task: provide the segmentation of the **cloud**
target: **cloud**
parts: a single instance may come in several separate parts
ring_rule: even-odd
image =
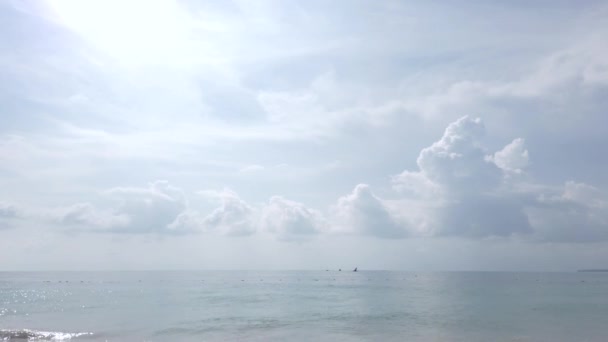
[[[324,219],[320,213],[307,207],[301,203],[289,200],[279,196],[273,196],[265,206],[264,205],[260,226],[267,231],[273,233],[281,240],[299,240],[309,238],[321,232],[324,226]]]
[[[19,208],[13,205],[0,204],[0,218],[17,218],[31,222],[45,223],[60,226],[61,230],[102,233],[133,234],[176,234],[187,233],[187,231],[178,229],[172,224],[182,212],[186,211],[187,205],[186,198],[182,190],[171,185],[166,181],[153,181],[146,187],[116,187],[102,192],[100,200],[104,205],[81,202],[65,206],[48,207],[44,206]]]
[[[586,184],[569,181],[565,183],[561,193],[555,196],[542,195],[538,197],[534,205],[527,207],[526,212],[535,230],[535,238],[540,241],[573,242],[588,242],[608,240],[608,197],[597,189]]]
[[[229,190],[225,190],[216,194],[220,202],[220,206],[208,215],[203,218],[202,225],[205,231],[218,231],[226,235],[248,235],[252,234],[256,231],[255,222],[255,209],[241,199],[235,192]]]
[[[601,42],[605,39],[606,27],[590,34],[574,45],[556,52],[543,59],[535,72],[529,75],[518,82],[504,86],[502,89],[505,93],[518,96],[539,96],[551,92],[558,92],[562,94],[567,94],[569,89],[584,86],[602,86],[608,84],[608,63],[605,59],[608,55],[608,49]]]
[[[351,194],[341,197],[331,211],[332,223],[332,231],[338,233],[371,235],[382,238],[403,238],[408,235],[407,226],[402,222],[398,222],[396,218],[389,210],[382,200],[373,193],[368,185],[364,184],[360,184],[356,186]]]
[[[253,205],[246,202],[235,192],[228,189],[220,191],[205,190],[197,193],[221,204],[208,214],[204,214],[199,210],[192,208],[181,214],[173,224],[173,226],[192,231],[232,236],[240,236],[251,235],[257,232],[266,232],[276,236],[281,241],[300,241],[308,239],[323,231],[325,222],[322,214],[314,209],[308,208],[304,204],[286,199],[280,196],[272,196],[267,203],[259,205]]]
[[[510,236],[514,234],[524,234],[531,233],[532,229],[524,212],[523,204],[520,199],[507,193],[502,193],[495,195],[487,195],[483,194],[461,197],[449,200],[433,214],[438,217],[436,231],[437,235],[472,237]]]
[[[604,192],[587,184],[568,181],[557,194],[548,186],[541,183],[525,183],[519,178],[509,177],[513,174],[521,174],[529,163],[529,154],[523,138],[515,139],[499,151],[489,156],[480,143],[485,130],[481,120],[464,117],[447,126],[441,139],[421,151],[417,161],[420,170],[414,171],[407,170],[392,178],[394,189],[406,198],[419,204],[418,211],[427,217],[417,221],[426,224],[426,228],[414,227],[413,231],[422,232],[427,231],[436,236],[457,236],[475,238],[516,236],[537,241],[552,242],[583,242],[608,240],[608,200]]]
[[[502,175],[499,168],[487,161],[486,152],[481,146],[479,140],[485,133],[485,128],[480,118],[473,119],[465,116],[447,126],[441,139],[435,142],[430,146],[422,149],[417,159],[418,171],[412,171],[406,170],[393,178],[393,184],[399,189],[409,189],[419,193],[431,192],[435,193],[439,191],[444,195],[460,196],[466,193],[477,193],[486,191],[500,183]]]
[[[411,196],[427,203],[426,215],[431,216],[422,221],[431,225],[426,229],[437,235],[476,237],[507,236],[518,233],[527,233],[531,231],[520,196],[503,189],[503,173],[499,167],[486,157],[487,153],[480,143],[485,133],[485,128],[481,119],[464,116],[447,126],[441,139],[421,150],[417,162],[419,170],[415,171],[406,170],[392,179],[394,188],[407,196]],[[524,166],[514,155],[523,149],[523,139],[517,139],[495,155],[503,166]],[[527,150],[525,154],[527,161]]]
[[[107,206],[94,205],[89,202],[81,202],[65,207],[23,210],[4,202],[0,204],[0,219],[5,227],[8,219],[23,218],[53,222],[91,232],[134,234],[170,234],[202,233],[232,236],[243,236],[264,232],[272,234],[282,241],[303,241],[321,233],[366,235],[389,239],[426,236],[443,236],[477,238],[516,236],[540,242],[586,242],[608,239],[608,199],[602,191],[587,184],[569,181],[558,190],[550,186],[532,182],[527,178],[511,176],[523,173],[531,160],[523,138],[517,138],[495,153],[489,153],[483,145],[486,129],[481,119],[464,116],[448,125],[439,139],[421,150],[416,160],[418,169],[406,170],[392,177],[392,191],[385,192],[390,199],[381,198],[374,193],[369,185],[359,184],[348,194],[339,198],[326,215],[301,203],[273,195],[266,204],[250,205],[234,191],[227,189],[220,191],[199,191],[198,194],[219,205],[210,211],[191,205],[182,189],[172,186],[168,181],[155,181],[144,187],[117,187],[101,192]]]
[[[71,230],[76,228],[76,230],[102,233],[137,234],[173,234],[186,233],[186,231],[177,230],[172,224],[187,207],[187,201],[182,190],[172,186],[166,181],[153,181],[146,187],[118,187],[107,190],[102,193],[103,197],[107,203],[107,206],[94,205],[88,202],[83,202],[64,207],[46,208],[39,208],[32,211],[30,217],[35,219],[57,223]]]
[[[405,170],[401,173],[392,177],[391,180],[394,189],[401,193],[413,196],[419,198],[433,198],[438,196],[440,191],[442,190],[440,186],[430,180],[426,175],[421,172]]]
[[[130,187],[118,187],[106,191],[105,194],[117,202],[118,207],[115,211],[116,214],[128,218],[128,224],[123,226],[117,226],[111,227],[113,231],[125,233],[179,233],[180,231],[173,229],[171,225],[181,213],[185,211],[187,207],[187,202],[184,194],[182,190],[171,185],[166,181],[154,181],[144,188]]]
[[[122,227],[128,227],[130,223],[130,217],[126,214],[117,214],[107,210],[101,210],[89,203],[78,203],[65,208],[58,208],[50,212],[55,217],[58,222],[62,224],[87,227],[95,229],[118,229]]]
[[[119,215],[110,210],[104,210],[96,207],[90,203],[77,203],[72,205],[61,207],[23,207],[4,202],[0,202],[0,219],[5,221],[18,219],[30,222],[58,224],[64,227],[77,227],[88,230],[111,229],[128,226],[130,218],[125,215]]]
[[[531,124],[540,117],[549,124],[555,124],[555,112],[565,108],[579,110],[583,106],[587,108],[597,106],[603,108],[600,101],[589,101],[583,105],[580,101],[587,98],[597,90],[604,90],[608,82],[608,50],[603,43],[608,31],[606,27],[606,10],[602,9],[593,21],[602,25],[583,34],[575,43],[545,51],[535,56],[532,62],[528,60],[522,73],[521,65],[516,66],[512,75],[489,79],[480,75],[458,75],[457,71],[451,75],[442,69],[440,76],[428,70],[424,77],[409,80],[413,87],[405,89],[404,94],[399,98],[390,99],[378,107],[379,112],[404,114],[403,112],[434,120],[444,118],[452,113],[458,113],[481,110],[500,115],[510,112],[514,109],[521,109],[522,104],[534,107],[533,117],[523,122],[511,122],[511,124]],[[571,118],[573,114],[566,113]]]
[[[515,139],[509,144],[489,158],[492,161],[500,168],[508,172],[512,172],[517,174],[522,173],[529,163],[529,156],[528,151],[525,147],[525,141],[521,138]]]
[[[203,191],[199,193],[215,201],[219,202],[219,206],[210,213],[206,215],[192,208],[180,214],[175,221],[171,224],[171,228],[179,230],[194,231],[210,233],[217,233],[222,235],[237,236],[251,235],[256,232],[256,210],[240,198],[237,193],[228,189],[220,191]]]
[[[520,236],[534,236],[538,240],[553,240],[569,234],[565,226],[559,234],[546,231],[560,216],[559,208],[570,208],[574,219],[584,219],[598,227],[603,222],[598,213],[606,205],[598,190],[583,184],[568,183],[560,196],[546,196],[542,187],[527,187],[508,175],[522,172],[529,162],[529,155],[522,138],[515,139],[499,151],[491,154],[483,146],[485,127],[481,119],[465,116],[448,125],[440,139],[421,150],[417,159],[418,170],[406,170],[392,178],[394,198],[390,200],[379,198],[366,183],[357,185],[351,193],[339,198],[336,204],[330,207],[327,216],[301,203],[274,195],[266,204],[251,205],[231,190],[197,192],[218,206],[208,212],[190,204],[182,190],[164,181],[155,181],[144,187],[118,187],[102,192],[111,202],[108,208],[96,207],[89,203],[81,203],[54,210],[56,220],[66,225],[78,226],[100,232],[139,234],[168,234],[201,233],[235,236],[250,235],[261,231],[273,234],[281,241],[305,240],[319,233],[354,234],[373,236],[381,238],[404,238],[412,236],[456,236],[474,238]]]
[[[357,84],[337,79],[334,71],[330,70],[317,75],[307,86],[288,90],[269,90],[259,91],[256,98],[259,105],[264,112],[267,124],[289,132],[293,138],[325,139],[334,137],[341,134],[344,126],[354,125],[373,126],[380,126],[387,123],[382,113],[370,100],[369,90]]]
[[[256,209],[245,202],[234,192],[230,190],[216,191],[206,191],[200,192],[214,201],[218,201],[220,205],[207,214],[190,205],[182,189],[172,186],[166,181],[154,181],[146,187],[117,187],[104,191],[103,194],[110,202],[108,207],[95,206],[89,203],[78,203],[70,206],[51,209],[46,209],[46,217],[63,225],[77,227],[81,230],[102,233],[137,234],[163,234],[174,235],[198,233],[215,233],[223,235],[250,235],[256,231],[257,217]]]
[[[607,200],[603,193],[598,189],[592,186],[582,183],[578,183],[573,181],[569,181],[565,183],[563,193],[561,196],[562,199],[575,202],[582,203],[588,206],[593,207],[600,208],[605,207],[608,203],[606,202]]]

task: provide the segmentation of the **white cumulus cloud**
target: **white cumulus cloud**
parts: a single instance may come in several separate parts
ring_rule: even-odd
[[[308,208],[304,204],[286,199],[279,196],[273,196],[264,207],[260,225],[266,230],[277,235],[280,240],[299,240],[309,238],[321,232],[324,227],[324,219],[318,211]]]
[[[374,194],[369,186],[365,184],[360,184],[355,187],[352,193],[340,198],[335,206],[331,209],[332,225],[332,230],[338,233],[371,235],[382,238],[405,238],[408,234],[407,225],[397,220],[396,216],[392,214],[388,206],[379,198]]]
[[[119,187],[108,190],[106,194],[116,201],[117,207],[114,211],[116,215],[127,217],[129,224],[111,228],[117,232],[132,233],[179,233],[170,226],[181,213],[185,211],[187,207],[187,202],[184,194],[182,190],[169,184],[167,181],[154,181],[144,188],[130,187]]]
[[[523,211],[523,203],[518,195],[504,191],[502,187],[503,175],[500,168],[486,157],[486,150],[482,147],[481,139],[485,134],[485,128],[480,118],[473,119],[465,116],[448,125],[441,139],[421,151],[417,161],[419,170],[415,171],[406,170],[393,178],[393,185],[397,191],[410,190],[403,195],[412,196],[419,201],[428,203],[427,219],[421,221],[431,225],[425,229],[416,229],[420,231],[429,230],[438,235],[478,237],[495,236],[507,236],[517,233],[527,233],[531,230],[526,216]],[[520,143],[516,138],[513,150],[518,150]]]
[[[236,192],[228,189],[220,191],[203,191],[199,193],[220,204],[209,213],[205,214],[198,210],[192,208],[180,214],[170,227],[179,230],[194,231],[234,236],[250,235],[256,232],[257,216],[256,210],[250,205],[240,198]]]
[[[500,168],[507,172],[522,173],[529,163],[529,155],[528,151],[525,147],[525,140],[521,138],[515,139],[509,144],[488,159],[492,161]]]

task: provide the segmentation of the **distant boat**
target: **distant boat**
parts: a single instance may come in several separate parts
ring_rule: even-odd
[[[353,272],[357,272],[357,267],[355,267],[355,270],[354,268]]]

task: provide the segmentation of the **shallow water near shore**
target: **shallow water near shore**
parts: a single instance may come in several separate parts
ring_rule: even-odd
[[[0,340],[149,341],[262,341],[267,340],[320,341],[608,341],[608,273],[524,273],[468,272],[426,273],[372,271],[347,272],[329,271],[292,271],[276,272],[240,271],[156,272],[0,272]]]

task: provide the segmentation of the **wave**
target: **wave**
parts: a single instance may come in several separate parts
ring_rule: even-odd
[[[94,333],[86,332],[73,333],[59,332],[55,332],[39,331],[27,329],[14,330],[2,329],[0,332],[0,341],[65,341],[84,336],[92,336]]]

